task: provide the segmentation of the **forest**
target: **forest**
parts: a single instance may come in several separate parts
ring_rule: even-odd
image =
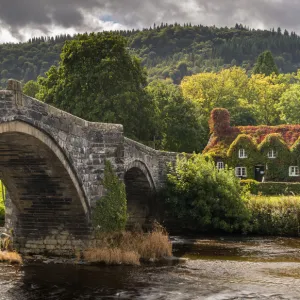
[[[289,32],[280,28],[268,30],[260,30],[250,29],[238,23],[232,28],[225,27],[221,28],[187,24],[162,24],[139,30],[118,31],[114,32],[126,38],[127,48],[131,54],[135,55],[141,59],[142,66],[147,68],[148,76],[148,81],[170,78],[174,84],[180,84],[183,77],[204,72],[214,72],[233,66],[241,66],[249,73],[253,67],[257,56],[265,50],[269,50],[273,53],[275,61],[281,73],[296,72],[300,64],[300,37],[294,32]],[[53,65],[58,65],[64,42],[75,38],[76,36],[64,35],[53,37],[41,37],[33,38],[25,43],[13,44],[9,43],[0,45],[0,86],[5,87],[8,78],[13,78],[25,82],[35,80],[39,75],[44,76],[46,71]]]

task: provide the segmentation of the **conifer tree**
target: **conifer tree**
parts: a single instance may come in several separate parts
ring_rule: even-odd
[[[261,53],[258,58],[256,63],[253,69],[253,74],[263,74],[267,76],[272,75],[270,74],[275,73],[277,76],[279,73],[278,68],[274,60],[272,53],[270,51],[266,51],[262,53]]]

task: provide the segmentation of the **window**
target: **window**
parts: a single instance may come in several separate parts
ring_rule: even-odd
[[[299,172],[299,167],[297,166],[290,166],[289,169],[289,176],[298,176],[300,175]]]
[[[219,170],[224,169],[224,162],[219,161],[218,163],[217,161],[217,169]]]
[[[272,150],[269,150],[268,154],[268,158],[271,158],[272,159],[277,157],[277,153],[274,149],[270,149]]]
[[[236,167],[235,170],[235,175],[238,177],[247,177],[247,172],[246,167]]]
[[[239,158],[247,158],[247,155],[245,149],[239,149]]]

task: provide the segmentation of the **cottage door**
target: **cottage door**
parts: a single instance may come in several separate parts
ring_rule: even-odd
[[[258,165],[260,166],[255,166],[255,180],[261,182],[263,181],[263,178],[265,174],[265,167],[262,165]]]

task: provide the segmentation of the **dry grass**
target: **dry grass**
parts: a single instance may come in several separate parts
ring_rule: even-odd
[[[91,262],[103,262],[109,264],[123,264],[138,265],[141,260],[147,261],[152,260],[158,260],[164,257],[172,256],[172,245],[169,240],[167,233],[159,228],[156,228],[155,230],[149,233],[144,233],[128,232],[104,234],[99,235],[94,245],[82,253],[84,260]]]
[[[139,265],[140,263],[140,258],[139,254],[134,251],[126,251],[116,248],[101,248],[99,249],[94,249],[86,250],[83,254],[84,261],[85,260],[91,262],[101,262],[105,263],[109,265],[121,264],[130,265]]]
[[[20,255],[16,252],[14,252],[0,251],[0,261],[3,262],[7,262],[15,264],[22,264],[22,259]]]

